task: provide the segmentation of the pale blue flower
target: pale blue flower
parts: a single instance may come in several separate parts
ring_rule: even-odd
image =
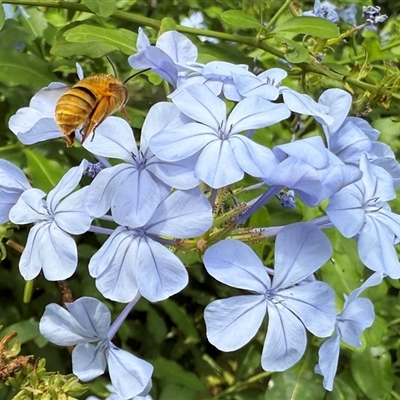
[[[239,241],[226,239],[212,246],[205,252],[204,263],[207,270],[214,278],[230,286],[246,290],[251,293],[211,302],[206,308],[204,313],[209,341],[222,351],[234,351],[248,343],[256,334],[268,313],[268,328],[262,354],[262,368],[268,371],[284,371],[298,362],[304,353],[307,344],[306,329],[318,337],[326,337],[332,334],[336,317],[334,301],[335,294],[328,284],[317,281],[305,281],[329,259],[332,253],[331,245],[325,235],[312,224],[300,223],[283,228],[276,237],[275,252],[275,266],[272,281],[261,261],[249,246]]]
[[[45,200],[46,193],[36,188],[27,189],[23,192],[16,203],[11,209],[9,215],[11,221],[16,224],[35,224],[30,230],[25,248],[21,256],[19,264],[21,274],[27,281],[35,278],[42,269],[46,280],[61,280],[69,278],[74,272],[77,266],[77,251],[76,244],[70,234],[81,234],[89,230],[92,218],[83,206],[87,188],[83,188],[71,194],[78,184],[86,167],[87,161],[83,160],[79,167],[73,167],[66,173],[54,189],[49,192]]]
[[[10,210],[16,203],[23,192],[32,188],[25,175],[17,166],[6,160],[0,159],[0,225],[9,221],[9,214]]]
[[[304,16],[311,16],[323,18],[328,20],[336,24],[339,22],[339,17],[336,11],[336,7],[331,3],[328,1],[321,2],[320,0],[315,0],[314,5],[314,7],[312,11],[306,11],[301,14]]]
[[[95,140],[85,142],[84,147],[93,153],[97,155],[124,160],[126,162],[101,170],[89,187],[86,202],[87,207],[95,217],[102,217],[111,208],[111,212],[114,219],[118,224],[129,226],[133,228],[143,226],[150,218],[160,203],[169,193],[172,186],[178,189],[189,189],[198,185],[199,180],[194,177],[194,158],[180,162],[170,163],[162,161],[155,156],[148,147],[148,142],[154,133],[163,129],[176,129],[184,125],[189,119],[181,113],[172,104],[160,103],[152,107],[143,126],[140,145],[140,150],[138,150],[132,130],[128,123],[119,117],[110,117],[100,125],[96,132]],[[161,107],[164,118],[158,118]]]
[[[400,236],[400,216],[392,212],[387,202],[396,197],[393,185],[393,180],[389,173],[382,168],[369,163],[365,154],[361,156],[360,169],[363,173],[362,179],[344,188],[330,198],[330,203],[326,210],[327,215],[336,228],[340,231],[342,235],[349,238],[354,237],[358,244],[358,253],[361,261],[371,270],[384,273],[395,279],[400,278],[400,265],[394,245]]]
[[[188,27],[192,27],[198,29],[208,29],[204,21],[204,17],[202,12],[201,11],[198,11],[191,13],[189,17],[186,17],[181,20],[180,25]],[[202,36],[198,36],[199,38],[202,42],[219,43],[219,41],[217,38]]]
[[[155,46],[151,46],[149,40],[141,28],[139,28],[138,37],[136,46],[138,52],[127,59],[132,68],[139,69],[147,69],[149,68],[176,88],[177,84],[178,76],[187,74],[190,71],[187,65],[197,60],[197,47],[184,35],[175,31],[168,31],[164,33],[158,38]]]
[[[210,203],[201,191],[196,188],[188,191],[176,191],[160,202],[150,219],[142,227],[119,226],[111,235],[103,245],[91,259],[89,265],[89,271],[92,277],[96,278],[96,285],[99,291],[106,297],[112,300],[122,302],[129,302],[139,293],[148,300],[153,302],[163,300],[183,289],[188,284],[188,275],[185,267],[180,259],[162,244],[176,244],[176,242],[166,238],[187,238],[199,236],[208,230],[212,223],[212,211]]]
[[[42,89],[32,97],[29,106],[20,109],[9,119],[9,129],[15,134],[22,143],[28,145],[54,138],[60,138],[64,136],[60,130],[55,120],[55,107],[60,97],[68,90],[68,86],[59,82],[54,82]]]
[[[160,159],[171,162],[176,162],[196,155],[195,176],[213,188],[219,188],[237,182],[243,178],[245,172],[253,176],[260,177],[268,176],[275,166],[276,162],[271,150],[252,141],[240,133],[245,131],[269,126],[289,117],[290,112],[284,104],[275,104],[256,96],[242,100],[227,117],[226,104],[208,89],[202,85],[191,85],[173,97],[173,103],[182,113],[193,120],[175,129],[166,128],[152,137],[150,141],[150,148]]]
[[[111,341],[117,330],[127,315],[120,316],[110,328],[111,314],[107,307],[97,299],[87,297],[83,297],[71,303],[65,303],[67,310],[56,304],[47,305],[39,325],[40,332],[48,341],[61,346],[75,346],[72,353],[72,359],[73,373],[82,381],[89,381],[103,374],[107,365],[113,387],[120,398],[129,399],[142,393],[147,394],[151,386],[152,365],[128,352],[115,346]],[[129,311],[132,305],[128,305],[125,311],[126,315]]]
[[[348,298],[345,294],[345,301],[342,312],[337,315],[334,335],[323,343],[319,350],[319,361],[315,368],[315,372],[324,376],[323,385],[325,389],[331,391],[333,387],[334,378],[336,374],[339,357],[341,340],[351,346],[358,348],[362,347],[361,336],[364,330],[371,326],[375,318],[374,308],[372,303],[369,299],[357,297],[367,288],[380,284],[384,276],[382,273],[375,273],[370,277],[361,286],[353,291]]]
[[[279,164],[274,168],[274,173],[263,180],[270,185],[282,186],[293,190],[302,200],[306,204],[313,207],[340,190],[344,187],[360,179],[362,175],[360,171],[357,167],[346,165],[326,148],[322,140],[319,136],[315,136],[283,145],[275,146],[273,152],[279,161]]]

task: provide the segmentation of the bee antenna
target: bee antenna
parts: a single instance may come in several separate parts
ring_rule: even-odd
[[[114,77],[118,78],[117,77],[117,72],[116,67],[112,60],[111,60],[109,56],[106,56],[107,59],[111,66],[113,70]]]
[[[148,71],[152,69],[150,68],[146,68],[148,69],[145,69],[133,74],[123,81],[124,84],[133,78],[140,74]]]

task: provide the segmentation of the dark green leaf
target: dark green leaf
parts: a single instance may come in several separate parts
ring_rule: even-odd
[[[107,17],[111,15],[114,11],[116,7],[116,1],[114,0],[82,0],[82,3],[86,5],[93,12],[101,17]]]
[[[312,36],[328,39],[337,37],[340,33],[338,27],[334,24],[327,20],[322,18],[302,16],[303,17],[296,17],[286,21],[276,27],[273,31],[273,33],[290,32],[295,33],[308,34]]]
[[[187,387],[183,387],[179,385],[175,384],[170,384],[165,385],[163,388],[162,392],[160,393],[159,400],[172,400],[170,399],[179,400],[194,400],[195,398],[195,391]]]
[[[47,192],[54,188],[61,178],[65,172],[59,164],[53,160],[49,160],[42,155],[30,149],[26,148],[25,147],[24,152],[27,158],[29,171],[33,181],[33,186]]]
[[[130,55],[136,52],[135,42],[136,43],[137,34],[128,30],[122,29],[110,29],[83,24],[68,30],[64,35],[67,42],[78,43],[90,43],[90,47],[93,42],[98,42],[113,46],[114,50],[121,50],[124,54]]]
[[[363,353],[353,353],[350,364],[352,375],[359,387],[367,398],[371,400],[378,400],[390,398],[390,393],[394,382],[393,377],[393,371],[390,354],[385,351],[383,347],[378,347],[374,348],[367,348]]]
[[[161,344],[164,341],[167,334],[167,328],[164,320],[158,313],[154,308],[150,308],[147,313],[147,327],[154,340],[157,344]]]
[[[167,313],[170,317],[172,321],[176,324],[179,330],[184,334],[188,341],[192,343],[198,343],[200,340],[198,331],[194,325],[192,320],[183,308],[177,305],[176,303],[169,299],[161,303],[162,306]]]
[[[226,23],[235,27],[239,29],[258,29],[262,27],[261,23],[251,16],[241,11],[237,10],[230,10],[221,14],[221,19]]]
[[[9,50],[0,50],[0,82],[8,86],[17,86],[22,85],[37,89],[48,85],[54,78],[48,67],[48,63],[33,55],[18,52]]]
[[[197,391],[201,391],[205,389],[203,382],[194,374],[190,372],[184,370],[184,368],[177,363],[161,357],[151,361],[154,367],[154,376],[159,379],[167,379],[169,383],[176,383],[180,385]]]
[[[0,33],[0,48],[6,50],[15,50],[16,46],[18,49],[22,44],[23,46],[27,43],[32,42],[35,38],[32,33],[17,24],[15,20],[9,19],[11,20],[7,20],[2,31]],[[0,12],[1,14],[1,7]]]

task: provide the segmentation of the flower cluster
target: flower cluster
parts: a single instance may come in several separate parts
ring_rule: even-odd
[[[85,382],[99,376],[108,367],[115,395],[124,399],[147,395],[151,387],[152,365],[113,345],[112,339],[138,299],[142,297],[151,302],[162,301],[184,289],[188,283],[188,274],[183,263],[171,248],[200,251],[207,272],[222,283],[246,291],[242,295],[213,301],[204,312],[208,340],[222,351],[233,351],[248,343],[268,319],[261,366],[268,371],[285,371],[300,360],[307,347],[307,331],[319,338],[328,338],[321,347],[316,372],[324,376],[324,388],[332,390],[341,341],[357,347],[363,331],[372,324],[374,317],[372,302],[358,297],[365,287],[379,284],[384,276],[400,278],[400,266],[394,246],[400,238],[400,217],[391,211],[387,202],[395,197],[394,190],[400,186],[400,167],[389,147],[377,141],[379,133],[363,119],[349,116],[352,97],[342,89],[327,89],[317,100],[281,84],[288,74],[284,69],[272,68],[256,76],[246,66],[220,61],[197,63],[197,47],[185,36],[175,31],[164,32],[152,46],[144,31],[139,30],[136,52],[127,61],[135,69],[149,68],[173,87],[170,99],[152,106],[143,125],[139,149],[129,124],[119,117],[109,117],[97,128],[94,140],[83,143],[89,158],[99,160],[99,165],[84,161],[69,170],[49,194],[32,187],[21,170],[6,161],[0,159],[0,223],[32,224],[19,266],[25,280],[33,279],[42,271],[47,280],[63,280],[73,275],[78,263],[77,247],[71,235],[82,235],[89,231],[109,236],[90,260],[88,269],[99,291],[106,299],[129,304],[112,325],[109,309],[97,299],[83,297],[63,308],[55,304],[48,305],[40,322],[40,332],[50,341],[61,346],[75,345],[72,355],[73,372]],[[235,229],[277,195],[286,208],[294,208],[296,196],[305,206],[314,207],[328,200],[325,216],[316,220],[258,230],[259,239],[276,236],[274,269],[267,268],[247,244],[233,239]],[[376,275],[347,297],[343,312],[336,314],[334,289],[318,279],[317,271],[332,257],[332,248],[322,229],[335,228],[344,236],[357,242],[360,260]],[[67,89],[62,83],[52,83],[34,96],[29,105],[10,118],[9,127],[23,144],[30,144],[63,136],[54,118],[55,103]],[[285,122],[293,114],[312,116],[325,133],[325,141],[318,135],[269,148],[264,145],[269,127]],[[220,190],[242,181],[246,174],[259,181],[261,188],[268,186],[260,196],[230,211],[230,218],[215,214],[216,198]],[[315,1],[314,15],[337,19],[335,11]],[[94,219],[112,221],[113,230],[93,223]],[[80,187],[83,174],[91,178],[90,184]],[[248,229],[249,242],[257,230]],[[108,158],[121,161],[112,166]],[[336,364],[328,364],[333,356]]]

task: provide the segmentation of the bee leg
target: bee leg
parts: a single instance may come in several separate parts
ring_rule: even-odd
[[[82,136],[82,141],[82,145],[92,131],[93,132],[93,136],[91,140],[93,140],[96,128],[111,114],[112,110],[110,106],[110,99],[107,97],[103,97],[97,104],[93,111],[87,124],[84,128],[84,132]]]

